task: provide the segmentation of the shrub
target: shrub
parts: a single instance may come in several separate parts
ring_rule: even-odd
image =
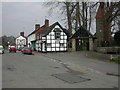
[[[118,46],[120,46],[120,31],[119,31],[115,33],[114,38],[115,41]]]
[[[119,64],[120,64],[120,55],[119,57],[111,59],[111,61],[115,62]]]

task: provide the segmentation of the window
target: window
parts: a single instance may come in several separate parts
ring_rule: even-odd
[[[55,39],[60,39],[60,32],[55,32]]]
[[[60,47],[64,47],[64,43],[60,43]]]
[[[51,47],[51,43],[47,43],[47,47]]]

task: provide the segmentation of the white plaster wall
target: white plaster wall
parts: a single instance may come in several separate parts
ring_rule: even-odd
[[[16,45],[21,44],[22,45],[26,45],[26,38],[25,38],[21,36],[20,35],[17,39],[16,37]],[[23,40],[21,43],[20,40]]]
[[[55,48],[52,48],[52,51],[55,51]]]
[[[60,48],[60,51],[64,51],[64,48]]]
[[[51,43],[51,40],[47,40],[47,43]]]
[[[41,43],[40,45],[41,41],[42,40],[37,40],[36,43],[36,49],[37,51],[41,51]]]
[[[26,38],[22,37],[24,36],[18,36],[20,37],[16,38],[16,48],[19,49],[20,47],[24,47],[25,44],[26,46]]]
[[[55,44],[52,43],[52,47],[55,47]]]
[[[51,48],[47,48],[47,51],[51,51],[52,49]]]
[[[56,51],[60,51],[59,48],[56,48]]]
[[[30,43],[31,45],[31,41],[32,41],[36,40],[35,35],[36,34],[33,34],[29,36],[28,39],[28,45]]]
[[[50,51],[63,51],[67,50],[66,46],[67,48],[67,36],[63,31],[57,24],[54,29],[53,27],[53,30],[45,37],[47,38],[43,37],[42,36],[42,41],[45,41],[47,39],[46,43],[51,43],[51,47],[47,47],[46,45],[47,49],[45,50]],[[56,28],[60,28],[61,32],[61,35],[60,40],[55,40],[55,33],[52,31]],[[60,43],[64,43],[63,47],[60,46]],[[39,47],[39,45],[36,46]],[[52,36],[51,37],[51,35],[52,35]],[[52,40],[51,41],[51,39],[52,39]],[[64,39],[65,39],[65,40],[64,41]],[[56,43],[56,44],[55,45],[55,43]],[[56,47],[56,48],[55,49],[55,47]],[[41,48],[40,47],[40,49],[41,49]]]
[[[47,35],[47,39],[50,39],[50,37],[51,36]]]
[[[56,40],[53,40],[50,42],[55,43]]]

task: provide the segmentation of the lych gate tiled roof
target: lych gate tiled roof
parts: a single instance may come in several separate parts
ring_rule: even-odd
[[[42,36],[45,36],[49,34],[53,29],[57,24],[63,31],[64,32],[65,32],[67,36],[70,36],[68,31],[61,26],[57,21],[56,23],[55,23],[43,30],[38,33]]]
[[[87,30],[85,29],[81,26],[72,36],[71,38],[79,39],[80,38],[94,38],[92,34]]]

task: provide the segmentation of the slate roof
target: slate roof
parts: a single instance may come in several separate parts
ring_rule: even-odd
[[[70,37],[68,30],[65,29],[57,22],[53,24],[45,29],[40,31],[39,33],[41,36],[45,36],[49,34],[57,24],[69,38],[69,35]]]
[[[72,36],[71,38],[77,39],[84,38],[94,38],[94,37],[89,31],[85,29],[81,26]]]
[[[27,37],[33,34],[39,30],[41,28],[39,28],[35,30],[27,36]]]
[[[27,37],[26,36],[22,36],[23,37],[27,39]],[[16,38],[20,37],[22,35],[20,35],[17,37]]]

